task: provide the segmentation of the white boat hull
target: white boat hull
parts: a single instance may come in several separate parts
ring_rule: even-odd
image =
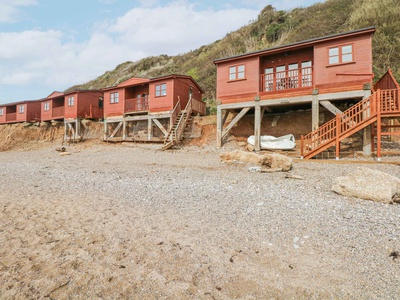
[[[292,134],[288,134],[280,137],[277,137],[266,135],[260,137],[260,148],[266,150],[293,150],[296,146],[295,139],[293,135]],[[246,140],[249,144],[254,146],[254,139],[255,141],[254,135],[252,135]]]

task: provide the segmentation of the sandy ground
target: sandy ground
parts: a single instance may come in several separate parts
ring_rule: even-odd
[[[82,144],[67,148],[71,155],[61,156],[51,147],[27,151],[0,152],[0,299],[396,299],[400,294],[400,261],[390,256],[391,251],[400,249],[399,232],[400,207],[336,195],[330,189],[333,177],[345,174],[358,165],[350,164],[295,163],[293,171],[305,180],[284,179],[284,173],[266,174],[248,172],[247,166],[221,164],[218,151],[194,147],[167,152],[158,151],[159,145],[121,145],[97,144],[89,146]],[[399,166],[390,164],[373,164],[368,166],[400,177]]]

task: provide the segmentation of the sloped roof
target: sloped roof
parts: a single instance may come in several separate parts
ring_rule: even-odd
[[[53,92],[48,96],[44,99],[47,99],[59,97],[64,95],[64,93],[59,91],[55,91]]]
[[[315,45],[319,43],[341,38],[369,33],[375,33],[375,27],[373,26],[343,33],[330,35],[301,41],[294,43],[276,47],[268,48],[263,50],[252,52],[242,54],[224,58],[214,60],[214,64],[216,64],[240,58],[257,56],[266,55],[270,55],[276,53],[284,52],[295,49],[307,47]]]
[[[146,83],[147,83],[151,80],[144,78],[133,77],[117,85],[119,87],[125,87],[139,84]]]

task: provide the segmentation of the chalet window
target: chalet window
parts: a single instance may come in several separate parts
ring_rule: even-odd
[[[271,91],[273,90],[274,74],[273,73],[274,69],[272,68],[265,68],[264,72],[265,76],[265,91]]]
[[[117,92],[113,93],[111,93],[110,96],[110,103],[118,103],[119,101],[119,93]]]
[[[278,90],[282,90],[286,89],[286,66],[284,65],[280,66],[277,66],[276,69],[276,89]]]
[[[344,46],[340,46],[329,48],[329,65],[344,63],[351,62],[353,61],[353,45],[342,45]]]
[[[245,79],[245,65],[239,65],[237,66],[231,66],[229,69],[229,80],[236,80]]]
[[[312,86],[312,62],[310,61],[305,61],[301,63],[301,71],[302,79],[301,77],[302,86],[304,87],[308,86]]]
[[[0,116],[3,116],[4,114],[4,109],[2,108],[0,108]]]
[[[50,109],[50,103],[49,102],[45,102],[44,105],[44,111],[49,111]]]
[[[19,105],[19,113],[21,114],[25,112],[25,105]]]
[[[165,84],[156,85],[155,88],[155,96],[158,97],[162,96],[166,96],[167,92],[166,94],[166,84],[164,83]]]
[[[74,106],[74,96],[70,96],[72,97],[68,97],[68,106]]]
[[[298,76],[299,72],[298,67],[298,63],[293,63],[288,65],[288,77],[287,88],[297,88],[298,86]]]

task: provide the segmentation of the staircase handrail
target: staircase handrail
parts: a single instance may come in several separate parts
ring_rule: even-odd
[[[362,123],[376,115],[377,107],[377,99],[380,95],[380,90],[354,105],[335,118],[329,121],[310,133],[304,136],[301,136],[301,156],[304,157],[316,150],[325,146],[326,145],[335,141],[337,137],[337,128],[339,127],[339,131],[341,136],[345,135]]]
[[[171,119],[170,128],[166,136],[165,137],[164,142],[165,144],[168,140],[169,139],[172,141],[173,126],[177,117],[181,111],[180,99],[178,99],[178,101],[174,107],[171,113]]]
[[[190,94],[188,102],[186,106],[183,114],[182,114],[180,119],[175,129],[175,137],[177,143],[180,139],[184,131],[187,121],[190,116],[192,112],[192,95]]]

